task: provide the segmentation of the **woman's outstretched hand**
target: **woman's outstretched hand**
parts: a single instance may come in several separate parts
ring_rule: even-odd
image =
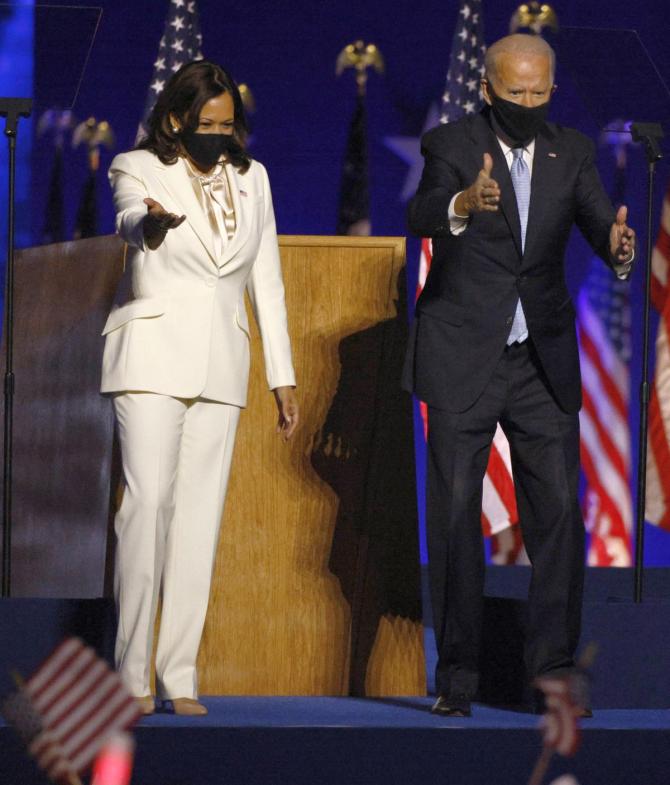
[[[160,203],[150,198],[146,198],[142,201],[147,205],[147,214],[144,220],[143,230],[146,243],[151,250],[158,248],[163,241],[168,230],[178,227],[185,219],[186,215],[178,216],[176,214],[167,212]]]

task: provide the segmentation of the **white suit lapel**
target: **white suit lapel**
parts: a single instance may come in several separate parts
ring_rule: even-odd
[[[166,166],[157,160],[156,167],[161,169],[160,182],[174,200],[181,208],[186,217],[186,221],[190,226],[215,264],[217,263],[211,226],[197,198],[190,178],[182,161]]]
[[[253,206],[253,197],[245,191],[243,181],[233,165],[229,163],[225,165],[235,212],[236,228],[234,235],[225,245],[220,263],[222,266],[236,256],[246,243],[249,238]]]

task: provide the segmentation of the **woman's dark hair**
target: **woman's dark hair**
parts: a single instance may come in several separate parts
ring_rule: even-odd
[[[166,165],[175,164],[181,151],[180,136],[183,130],[195,130],[198,126],[201,109],[209,100],[227,92],[232,96],[234,108],[233,138],[235,143],[227,153],[231,162],[242,174],[248,170],[252,159],[245,148],[248,131],[240,92],[236,84],[223,68],[209,61],[199,60],[186,63],[170,78],[159,96],[147,122],[148,135],[137,145],[137,149],[146,149],[152,152]],[[181,127],[180,131],[174,132],[170,114],[177,119]]]

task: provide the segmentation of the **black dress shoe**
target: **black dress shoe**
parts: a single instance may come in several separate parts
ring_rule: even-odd
[[[450,697],[439,695],[431,708],[431,713],[447,717],[471,717],[471,700],[463,696]]]

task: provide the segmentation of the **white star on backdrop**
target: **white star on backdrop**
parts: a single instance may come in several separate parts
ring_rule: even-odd
[[[413,196],[417,189],[423,168],[423,158],[420,147],[420,137],[390,136],[384,138],[384,144],[410,166],[400,197],[401,201],[406,201]],[[439,124],[440,114],[437,106],[434,102],[430,107],[422,130],[421,137],[427,131]]]

